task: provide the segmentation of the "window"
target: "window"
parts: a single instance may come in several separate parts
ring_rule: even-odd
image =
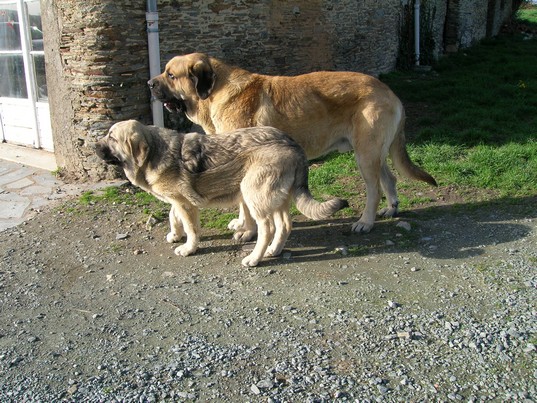
[[[29,98],[28,88],[35,88],[33,98],[37,101],[47,101],[48,97],[45,76],[45,66],[43,46],[43,37],[40,4],[38,0],[0,1],[0,97],[17,98]],[[25,69],[25,63],[29,64],[27,73]],[[27,84],[27,79],[34,81]]]

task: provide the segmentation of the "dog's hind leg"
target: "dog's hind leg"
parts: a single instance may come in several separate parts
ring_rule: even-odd
[[[275,229],[273,238],[271,243],[267,249],[265,253],[266,257],[272,256],[276,256],[280,255],[283,249],[291,231],[292,227],[292,221],[289,214],[289,202],[286,202],[281,208],[274,212],[274,221]]]
[[[388,218],[396,216],[398,212],[398,207],[399,203],[397,194],[396,183],[396,178],[388,166],[386,161],[384,161],[382,166],[381,177],[381,185],[384,192],[386,196],[387,206],[378,212],[379,216]]]
[[[242,242],[246,242],[252,240],[255,236],[257,232],[257,229],[255,221],[252,217],[248,208],[242,201],[239,206],[239,218],[231,220],[228,225],[228,229],[235,231],[233,238],[235,241]]]
[[[178,242],[185,234],[184,228],[180,218],[177,214],[175,209],[172,204],[169,214],[170,230],[166,237],[167,242],[172,243]]]

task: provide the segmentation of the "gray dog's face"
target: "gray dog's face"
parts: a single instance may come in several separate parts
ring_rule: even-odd
[[[148,145],[145,136],[145,126],[138,122],[133,120],[116,123],[112,126],[106,136],[97,142],[95,147],[97,155],[108,164],[119,166],[126,171],[143,164],[147,155]]]

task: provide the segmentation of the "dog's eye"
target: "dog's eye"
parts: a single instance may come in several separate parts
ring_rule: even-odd
[[[170,79],[174,80],[175,78],[175,76],[171,73],[168,72],[167,74]]]

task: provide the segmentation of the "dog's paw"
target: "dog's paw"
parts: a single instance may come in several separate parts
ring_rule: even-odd
[[[257,266],[260,260],[260,259],[255,257],[251,255],[247,255],[242,261],[242,265],[246,267],[253,267]]]
[[[228,227],[229,230],[237,231],[243,228],[244,224],[244,221],[237,218],[238,219],[234,219],[229,222]]]
[[[233,240],[240,243],[244,243],[250,241],[255,237],[256,233],[256,231],[242,230],[240,230],[235,232],[233,236]]]
[[[352,232],[361,233],[369,233],[372,228],[374,224],[372,223],[366,223],[361,221],[357,221],[352,225],[351,230]]]
[[[275,257],[280,255],[282,251],[282,248],[272,247],[274,246],[269,246],[265,252],[264,255],[264,257]]]
[[[166,241],[169,243],[174,243],[180,241],[180,240],[182,237],[182,235],[180,235],[174,232],[169,232],[166,237]]]
[[[378,212],[378,216],[380,217],[389,218],[396,217],[398,214],[398,209],[399,208],[391,206],[393,207],[387,207],[382,209]]]
[[[182,257],[188,256],[196,252],[197,248],[194,246],[186,243],[182,245],[176,248],[175,247],[174,253],[179,256],[184,256]]]

